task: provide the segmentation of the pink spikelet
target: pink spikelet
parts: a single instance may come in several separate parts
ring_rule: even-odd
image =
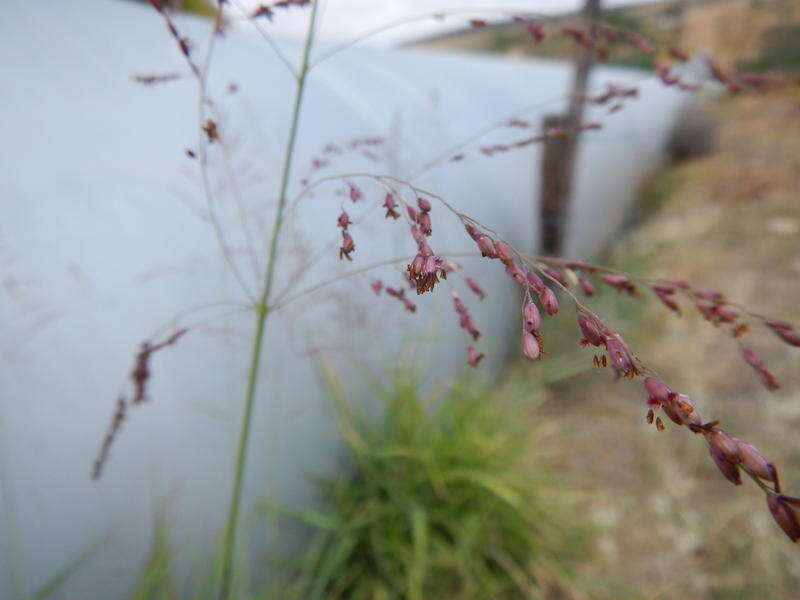
[[[459,326],[467,331],[472,337],[476,341],[480,338],[481,334],[477,328],[474,319],[463,303],[459,295],[455,292],[453,292],[454,307],[456,312],[459,317]]]
[[[480,300],[484,299],[486,295],[484,291],[478,283],[472,277],[466,277],[465,281],[470,290],[477,296],[478,296]]]
[[[631,379],[640,373],[636,366],[635,361],[627,345],[620,334],[615,332],[608,332],[605,336],[604,341],[609,361],[617,376],[623,376]]]
[[[147,401],[147,386],[151,374],[149,365],[153,354],[158,351],[166,347],[174,344],[187,333],[188,329],[180,329],[164,341],[156,344],[152,344],[148,342],[143,342],[136,358],[135,366],[130,376],[134,389],[132,404],[139,404]]]
[[[540,340],[536,335],[523,329],[521,337],[521,346],[523,355],[530,361],[536,361],[540,359],[542,354]]]
[[[532,38],[534,44],[538,44],[542,42],[545,37],[544,27],[540,24],[532,22],[526,23],[526,30]]]
[[[598,323],[595,319],[582,315],[578,315],[578,325],[583,337],[579,342],[581,346],[591,345],[599,347],[605,345],[605,338],[603,333],[604,327],[601,323]]]
[[[392,193],[387,193],[384,201],[383,206],[386,210],[385,218],[392,218],[396,220],[400,217],[400,213],[396,211],[397,207],[397,204]]]
[[[774,320],[765,320],[764,324],[768,327],[781,339],[788,344],[796,347],[800,347],[800,334],[793,324],[784,321]]]
[[[681,314],[680,308],[674,297],[676,291],[674,287],[661,285],[654,285],[652,290],[658,299],[668,308],[672,311],[678,314]]]
[[[596,291],[594,286],[587,278],[583,277],[579,277],[578,282],[579,286],[585,295],[588,297],[595,295]]]
[[[789,538],[792,542],[796,542],[800,541],[800,519],[798,516],[797,508],[800,500],[786,496],[782,494],[767,494],[767,501],[768,508],[775,521]]]
[[[405,310],[412,313],[416,313],[416,306],[414,302],[413,302],[405,296],[405,289],[400,289],[392,287],[386,286],[385,290],[388,295],[396,298],[403,303]]]
[[[475,242],[481,252],[483,257],[492,258],[497,258],[498,256],[493,242],[491,238],[479,229],[469,224],[465,224],[465,228],[470,236]]]
[[[477,368],[480,362],[485,356],[483,353],[478,353],[472,345],[467,346],[467,360],[468,364],[474,368]]]
[[[620,274],[603,274],[599,276],[605,283],[618,290],[626,293],[631,296],[636,296],[637,294],[635,287],[628,276]]]
[[[555,315],[559,309],[559,304],[555,294],[552,289],[544,285],[539,297],[543,307],[550,316]]]
[[[526,286],[527,280],[525,273],[519,265],[513,259],[504,261],[506,265],[505,270],[508,275],[518,284],[521,286]]]
[[[780,386],[776,377],[767,369],[759,355],[751,348],[741,345],[740,349],[741,355],[744,361],[753,368],[762,383],[769,391],[776,391]]]
[[[348,184],[348,192],[350,200],[354,203],[358,202],[363,196],[363,194],[359,188],[353,184]]]
[[[339,216],[337,220],[337,226],[343,229],[343,230],[347,230],[348,226],[352,223],[347,212],[343,210]]]
[[[423,243],[419,245],[419,251],[413,260],[407,267],[408,275],[414,286],[418,295],[420,295],[428,291],[433,291],[435,285],[441,280],[438,278],[447,279],[447,264],[445,260],[440,257],[434,255],[430,247]]]
[[[541,315],[536,304],[532,302],[529,302],[524,305],[522,310],[523,328],[527,331],[534,334],[539,330],[541,323]]]
[[[355,251],[355,245],[353,239],[349,233],[343,230],[342,233],[342,241],[339,252],[339,256],[340,260],[345,258],[349,261],[352,261],[352,257],[350,255]]]

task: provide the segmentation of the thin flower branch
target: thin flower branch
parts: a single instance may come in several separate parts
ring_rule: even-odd
[[[636,291],[633,281],[647,282],[661,301],[673,310],[677,310],[670,296],[678,292],[689,296],[707,320],[715,324],[724,323],[733,323],[732,336],[736,339],[746,332],[747,327],[739,318],[740,314],[732,309],[733,304],[724,299],[722,295],[705,290],[696,290],[684,282],[675,285],[676,280],[637,278],[613,269],[589,264],[584,261],[570,261],[556,257],[533,257],[520,252],[494,230],[474,218],[459,211],[448,201],[436,193],[419,187],[407,180],[386,174],[351,173],[322,178],[313,183],[296,198],[295,203],[310,189],[326,181],[367,178],[399,197],[411,219],[412,231],[415,220],[420,217],[394,186],[387,186],[386,181],[409,189],[415,196],[435,199],[462,221],[468,230],[477,227],[492,234],[495,240],[488,243],[493,247],[499,243],[503,245],[511,255],[499,256],[506,265],[507,273],[522,284],[526,275],[513,260],[512,255],[529,269],[529,274],[534,271],[543,276],[571,299],[578,311],[597,323],[602,323],[600,317],[578,298],[569,288],[565,279],[547,264],[565,268],[588,296],[592,295],[595,288],[586,276],[579,278],[572,270],[582,270],[589,274],[600,272],[609,274],[600,276],[605,283],[634,295]],[[767,369],[756,353],[750,348],[741,346],[741,354],[745,361],[751,366],[767,388],[773,390],[779,387],[777,380]],[[742,313],[760,318],[782,338],[795,336],[793,326],[769,319],[750,310]],[[631,370],[623,369],[624,374],[655,373],[653,369],[644,365],[635,355],[631,354],[630,359],[635,368]],[[499,257],[490,250],[484,252],[484,256]],[[553,292],[545,290],[549,302],[555,302],[548,295]]]
[[[198,87],[198,163],[200,167],[203,189],[209,216],[225,261],[245,294],[251,301],[255,301],[255,295],[236,264],[231,252],[231,247],[226,238],[225,232],[216,211],[216,202],[210,178],[210,173],[208,163],[208,146],[211,142],[220,141],[215,121],[209,121],[206,116],[206,108],[210,103],[207,94],[207,82],[222,17],[222,9],[218,8],[215,17],[213,29],[208,41],[205,55],[201,69],[193,69]]]
[[[312,68],[317,66],[326,60],[347,49],[381,33],[406,25],[421,21],[425,21],[433,19],[440,20],[447,16],[462,14],[472,14],[485,13],[504,16],[516,16],[523,15],[528,18],[545,18],[544,14],[510,8],[496,7],[470,7],[472,8],[454,9],[424,13],[395,20],[365,31],[359,34],[352,39],[337,46],[317,57],[312,63]]]
[[[231,497],[224,535],[221,577],[218,600],[228,600],[232,593],[233,568],[244,474],[252,420],[252,415],[256,392],[267,318],[269,314],[273,280],[278,257],[279,239],[284,219],[289,181],[291,174],[301,112],[309,67],[310,55],[314,41],[319,0],[311,2],[311,9],[300,68],[297,78],[297,83],[278,196],[263,282],[263,287],[258,306],[254,336],[241,426],[234,465],[234,476],[231,491]]]
[[[324,288],[349,278],[364,274],[381,267],[394,265],[409,261],[414,255],[405,255],[371,263],[357,269],[351,270],[339,275],[321,281],[275,302],[270,309],[274,312],[304,297],[312,294]],[[480,256],[474,252],[463,252],[461,253],[445,253],[449,256],[460,258],[476,258]]]
[[[177,42],[180,50],[196,81],[198,89],[198,161],[200,168],[203,188],[210,220],[224,259],[242,290],[250,300],[255,300],[255,296],[235,263],[222,226],[216,212],[216,205],[212,189],[208,167],[208,157],[207,144],[219,139],[216,121],[207,119],[205,110],[209,102],[207,95],[207,81],[217,37],[222,25],[222,7],[216,9],[212,31],[208,41],[202,65],[199,68],[192,55],[192,42],[180,34],[169,13],[160,0],[149,0],[151,4],[162,16],[170,33]]]
[[[177,313],[154,330],[146,339],[154,339],[163,335],[168,331],[180,328],[189,328],[193,329],[200,325],[215,319],[222,318],[234,314],[255,309],[257,305],[234,301],[216,301],[214,302],[201,303],[187,308]],[[231,309],[219,315],[215,315],[207,317],[200,321],[187,324],[187,318],[201,312],[220,308],[227,308]]]
[[[109,459],[111,449],[121,429],[123,421],[126,420],[130,406],[143,403],[146,399],[146,389],[150,376],[150,360],[153,353],[173,344],[190,330],[198,328],[204,324],[252,309],[253,307],[236,302],[213,302],[198,305],[182,311],[158,328],[140,344],[140,349],[135,359],[135,367],[127,377],[133,388],[130,402],[124,393],[118,396],[111,422],[92,466],[91,479],[98,480],[101,476],[104,468]],[[209,316],[193,322],[186,322],[187,318],[197,313],[206,311],[212,308],[228,307],[237,306],[236,310],[229,310],[223,313]],[[160,342],[154,342],[160,338],[165,338]],[[166,331],[172,332],[167,336]]]
[[[272,49],[278,58],[295,79],[299,76],[295,67],[283,52],[278,44],[265,28],[255,19],[251,17],[246,9],[239,0],[230,0],[236,7],[245,19],[251,23],[256,30]]]
[[[298,274],[291,279],[275,296],[272,304],[281,303],[286,295],[300,283],[301,283],[312,266],[316,265],[321,260],[330,255],[332,250],[339,244],[340,236],[334,235],[303,263],[303,267]],[[363,225],[376,211],[381,206],[374,202],[367,211],[358,217],[353,223],[356,226]]]
[[[230,149],[226,136],[222,136],[216,141],[218,144],[222,161],[223,169],[234,200],[239,220],[239,224],[245,238],[245,246],[255,279],[259,276],[260,270],[256,253],[254,239],[249,224],[249,220],[239,184],[232,166]],[[218,112],[213,104],[208,107],[213,113],[215,118],[215,122],[219,123],[221,119]]]

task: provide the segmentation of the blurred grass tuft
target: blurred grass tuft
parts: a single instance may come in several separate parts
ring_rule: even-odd
[[[317,536],[299,566],[286,598],[320,599],[329,598],[371,599],[376,598],[520,598],[575,597],[581,587],[575,564],[587,554],[592,532],[579,506],[559,495],[555,476],[531,455],[535,436],[519,404],[491,396],[490,391],[467,377],[428,407],[413,379],[400,376],[385,394],[385,412],[377,417],[339,404],[342,429],[352,463],[352,474],[320,483],[326,508],[319,512],[283,512],[317,530]]]

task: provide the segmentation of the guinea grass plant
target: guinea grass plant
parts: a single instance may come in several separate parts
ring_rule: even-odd
[[[754,350],[740,342],[753,324],[763,326],[789,345],[800,346],[800,329],[737,304],[721,293],[678,279],[640,277],[584,261],[534,255],[510,245],[501,233],[458,210],[457,201],[414,184],[415,177],[443,161],[461,162],[470,144],[484,133],[499,128],[529,129],[532,124],[511,115],[423,166],[407,179],[380,173],[344,173],[301,182],[299,193],[289,196],[307,80],[315,65],[359,40],[347,42],[312,60],[319,1],[287,0],[259,6],[249,18],[271,21],[280,9],[309,8],[308,26],[297,68],[272,44],[294,77],[293,101],[271,232],[263,242],[265,269],[253,294],[235,264],[215,213],[206,159],[214,144],[221,146],[227,132],[216,118],[206,87],[215,41],[223,29],[227,1],[219,1],[205,59],[197,62],[191,41],[182,36],[164,2],[149,0],[165,22],[198,85],[198,149],[188,155],[198,160],[207,195],[209,216],[224,253],[248,301],[243,307],[254,315],[252,346],[222,543],[218,599],[227,600],[234,595],[234,566],[253,409],[258,393],[259,369],[270,359],[263,342],[271,317],[288,303],[345,279],[341,275],[292,294],[273,290],[274,275],[281,258],[279,243],[289,211],[314,190],[330,182],[347,188],[347,201],[386,208],[387,227],[408,227],[410,251],[395,260],[361,264],[352,275],[390,264],[407,265],[399,283],[372,281],[377,303],[393,296],[408,313],[417,311],[410,294],[440,293],[445,279],[457,279],[459,267],[444,249],[434,248],[433,227],[445,227],[447,218],[474,240],[474,252],[503,270],[518,286],[521,308],[520,339],[523,356],[534,363],[546,355],[540,324],[569,302],[576,310],[581,345],[594,347],[593,365],[611,369],[617,378],[644,379],[643,402],[648,422],[663,432],[662,414],[684,431],[702,436],[718,469],[734,486],[749,478],[764,492],[772,517],[792,541],[800,540],[800,499],[784,494],[776,468],[748,443],[728,435],[716,421],[703,421],[690,398],[657,379],[655,368],[641,360],[620,334],[577,295],[594,296],[596,284],[639,299],[646,292],[675,314],[690,306],[741,348],[742,359],[770,391],[779,383]],[[546,495],[544,471],[527,472],[511,467],[528,454],[511,406],[498,407],[489,394],[458,385],[436,405],[426,409],[414,382],[404,381],[388,394],[384,414],[374,422],[340,405],[344,436],[354,468],[349,477],[322,484],[327,513],[294,514],[321,531],[293,586],[298,597],[324,598],[537,597],[568,583],[566,560],[581,545],[562,524],[576,521],[576,510],[563,516],[563,501]],[[650,57],[656,49],[636,31],[594,23],[567,26],[546,35],[559,35],[603,59],[613,41]],[[130,401],[121,396],[94,472],[98,477],[129,407],[145,400],[151,355],[176,341],[187,329],[181,328],[164,342],[144,342],[131,377],[137,392]],[[731,93],[758,92],[785,81],[747,73],[735,73],[708,59],[709,78]],[[530,130],[508,143],[469,149],[488,157],[554,138],[577,136],[603,127],[600,123],[586,123],[570,130],[552,128],[532,136]],[[341,215],[331,227],[340,260],[359,260],[365,253],[344,202]],[[687,80],[677,65],[690,59],[686,50],[670,48],[671,63],[656,63],[656,72],[663,85],[688,92],[696,90],[703,81]],[[590,104],[609,105],[608,115],[623,109],[639,90],[610,85],[604,94],[580,99]],[[482,335],[465,300],[451,287],[458,323],[476,345]],[[540,43],[546,31],[534,14],[505,14],[525,23],[533,43]],[[470,344],[466,348],[467,363],[477,369],[484,354]],[[474,279],[467,287],[482,298],[485,292]],[[485,27],[484,19],[470,19],[471,27]],[[443,18],[439,12],[421,18]]]

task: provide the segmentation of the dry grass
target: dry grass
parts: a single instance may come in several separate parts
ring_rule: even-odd
[[[558,457],[566,472],[594,497],[592,515],[605,531],[598,548],[597,571],[610,572],[648,598],[796,598],[800,587],[800,549],[792,545],[772,521],[761,493],[751,484],[734,489],[714,468],[702,438],[670,426],[661,434],[645,423],[641,383],[613,383],[609,373],[597,371],[552,390],[549,404]],[[794,92],[780,92],[761,98],[734,98],[713,109],[722,120],[717,149],[711,155],[670,169],[666,174],[671,190],[661,210],[616,247],[612,256],[618,263],[637,264],[639,274],[682,277],[700,286],[724,290],[732,298],[769,315],[800,323],[800,104]],[[618,299],[618,326],[647,363],[654,366],[671,386],[691,394],[705,418],[719,418],[734,435],[751,441],[781,466],[786,488],[800,494],[800,370],[800,351],[783,344],[762,327],[755,324],[749,340],[780,378],[783,388],[773,395],[765,391],[738,357],[736,344],[687,308],[680,319],[653,301]]]
[[[712,2],[688,3],[682,15],[682,22],[679,43],[689,51],[711,52],[729,66],[755,58],[762,52],[766,33],[775,26],[800,19],[800,5],[794,0],[720,0]]]

